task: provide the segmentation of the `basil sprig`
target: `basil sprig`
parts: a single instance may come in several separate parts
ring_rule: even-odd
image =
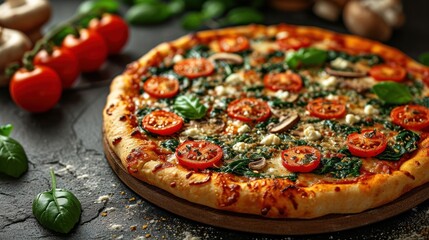
[[[203,118],[206,114],[207,110],[207,107],[200,103],[199,99],[196,96],[192,95],[183,95],[178,97],[177,97],[174,103],[173,107],[175,111],[179,113],[182,117],[189,119],[199,119]]]
[[[315,66],[323,64],[327,59],[328,57],[328,52],[326,51],[314,48],[302,48],[295,52],[289,52],[286,57],[285,61],[289,68],[295,69],[298,68],[302,67]]]
[[[384,102],[390,104],[404,104],[409,102],[413,100],[413,98],[410,92],[408,87],[406,85],[399,83],[390,81],[386,81],[377,84],[372,87],[372,90],[378,97],[380,99]]]
[[[14,126],[10,125],[0,126],[0,172],[12,177],[18,178],[19,177],[28,170],[28,159],[24,150],[20,143],[13,139],[9,137],[10,134]]]
[[[53,231],[64,233],[68,233],[75,225],[79,220],[81,213],[81,204],[74,194],[66,190],[56,188],[56,178],[53,170],[51,169],[50,173],[52,181],[52,189],[43,193],[39,193],[33,201],[32,209],[35,217],[42,226]]]

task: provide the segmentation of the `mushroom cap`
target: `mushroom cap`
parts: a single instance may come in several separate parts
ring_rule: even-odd
[[[386,41],[391,37],[392,33],[392,27],[387,24],[382,17],[377,14],[371,10],[364,6],[358,1],[351,1],[346,5],[343,16],[344,18],[344,22],[349,31],[355,34],[369,38],[382,41]]]
[[[14,7],[6,2],[0,5],[0,26],[4,27],[18,30],[24,32],[30,32],[34,29],[38,28],[49,20],[51,15],[51,8],[49,3],[45,0],[26,0],[25,4]]]

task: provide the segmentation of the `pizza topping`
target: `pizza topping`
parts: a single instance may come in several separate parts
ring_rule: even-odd
[[[184,122],[182,118],[177,115],[173,113],[161,110],[157,110],[150,113],[143,118],[142,123],[144,129],[152,133],[160,135],[171,135],[179,131],[182,127]]]
[[[389,81],[385,81],[377,84],[372,87],[373,92],[377,95],[378,98],[382,100],[386,103],[393,104],[404,104],[410,102],[413,98],[413,97],[409,89],[406,85],[399,83]]]
[[[321,155],[320,151],[313,147],[309,146],[296,146],[298,147],[293,147],[283,151],[281,154],[282,159],[282,163],[285,168],[292,172],[310,172],[317,168],[319,164],[321,159]]]
[[[275,91],[279,90],[297,92],[301,89],[303,84],[302,81],[301,77],[297,74],[290,72],[287,72],[283,73],[270,73],[264,76],[264,83],[265,87],[271,90]]]
[[[179,91],[179,82],[177,79],[158,76],[154,76],[145,81],[145,82],[143,86],[144,91],[148,93],[151,97],[158,98],[171,98],[175,96]]]
[[[347,143],[349,151],[355,156],[362,157],[373,157],[378,155],[385,150],[387,146],[387,142],[386,138],[382,132],[375,130],[365,130],[360,133],[354,133],[350,134],[347,138]]]
[[[315,141],[321,139],[322,137],[321,133],[319,131],[315,130],[314,126],[310,125],[311,126],[307,126],[303,132],[304,134],[305,139],[309,140],[310,141]]]
[[[394,123],[407,129],[414,130],[421,130],[429,127],[429,109],[423,106],[419,105],[404,105],[406,106],[401,106],[394,108],[391,112],[390,116],[393,122]]]
[[[240,55],[231,53],[216,53],[209,57],[208,60],[212,62],[219,61],[224,61],[231,64],[241,64],[243,63],[243,59]]]
[[[406,76],[407,72],[406,71],[403,67],[395,65],[390,65],[385,64],[381,65],[378,65],[372,68],[369,72],[370,76],[379,81],[392,81],[399,82],[403,80]]]
[[[219,41],[219,46],[222,52],[240,52],[248,49],[250,46],[249,40],[246,37],[242,36],[230,36],[228,37],[222,37]]]
[[[286,63],[290,68],[294,69],[304,67],[315,66],[323,64],[326,60],[328,56],[327,52],[323,50],[315,48],[302,48],[295,52],[288,52],[287,56],[286,57]]]
[[[223,154],[222,149],[217,145],[213,143],[206,141],[185,141],[177,147],[176,152],[176,156],[180,164],[185,167],[192,169],[198,169],[202,170],[207,168],[212,167],[219,163],[221,161]]]
[[[279,145],[281,143],[281,139],[277,136],[274,134],[270,134],[266,136],[261,140],[260,144],[265,145]]]
[[[265,158],[264,157],[260,157],[260,158],[255,159],[251,162],[248,165],[249,168],[253,170],[260,170],[264,169],[267,164],[267,162]]]
[[[360,121],[361,119],[360,117],[353,114],[348,114],[345,116],[345,120],[347,124],[352,125]]]
[[[404,155],[404,154],[412,152],[418,149],[418,142],[419,144],[420,137],[417,133],[407,130],[403,130],[398,133],[395,137],[394,143],[392,145],[388,145],[383,153],[380,154],[376,156],[377,159],[384,160],[396,161],[401,160],[401,159]]]
[[[326,119],[341,118],[345,116],[346,112],[346,105],[337,100],[331,100],[320,98],[308,102],[307,109],[309,111],[311,116],[317,117],[321,119]]]
[[[189,78],[192,79],[205,76],[208,76],[212,74],[214,70],[214,65],[208,60],[204,58],[191,58],[189,59],[185,59],[179,62],[174,65],[174,71],[178,74]]]
[[[271,112],[270,108],[267,103],[261,100],[254,98],[241,98],[243,99],[238,99],[234,101],[229,104],[227,109],[228,115],[232,118],[234,118],[244,122],[260,122],[265,121],[269,117]]]
[[[199,119],[203,118],[206,114],[207,112],[207,108],[205,105],[201,104],[199,100],[196,96],[192,95],[182,95],[178,97],[177,97],[174,103],[173,107],[175,111],[176,111],[182,116],[189,119]]]
[[[289,37],[285,37],[277,39],[277,44],[278,44],[280,49],[285,50],[296,50],[307,47],[311,45],[312,41],[310,38],[302,36],[303,37],[295,37],[291,36]]]
[[[365,105],[364,110],[364,112],[365,114],[370,116],[371,115],[377,115],[379,112],[379,110],[372,105],[368,104],[369,105]]]
[[[356,71],[347,71],[335,70],[329,67],[328,67],[325,69],[327,73],[333,76],[343,77],[348,78],[358,78],[367,76],[367,74],[366,72]]]
[[[299,121],[300,119],[299,115],[295,114],[292,114],[292,115],[281,118],[279,123],[273,125],[269,130],[272,133],[279,133],[284,132],[296,125]]]

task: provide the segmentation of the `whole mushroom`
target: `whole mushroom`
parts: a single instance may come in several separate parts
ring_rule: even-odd
[[[345,5],[349,0],[316,0],[313,6],[313,11],[317,16],[326,20],[334,22],[338,20],[339,20],[340,17],[342,13],[342,11]]]

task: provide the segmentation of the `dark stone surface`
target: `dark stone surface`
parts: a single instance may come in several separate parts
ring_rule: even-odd
[[[429,201],[398,216],[369,226],[336,233],[297,237],[291,236],[268,236],[230,231],[203,225],[166,212],[147,202],[128,189],[115,175],[108,165],[103,153],[101,137],[102,111],[108,91],[108,83],[102,81],[91,87],[84,87],[89,80],[96,81],[104,80],[108,81],[121,72],[127,63],[136,59],[161,42],[172,40],[187,33],[180,27],[179,18],[174,18],[167,23],[153,27],[132,28],[132,36],[126,49],[120,56],[111,57],[107,65],[99,74],[85,75],[80,88],[64,92],[61,100],[56,108],[46,114],[30,114],[18,108],[11,100],[7,89],[0,89],[0,124],[12,123],[15,127],[12,136],[24,145],[30,160],[29,171],[19,179],[13,179],[0,175],[0,239],[35,239],[39,238],[52,239],[111,239],[117,238],[132,239],[136,238],[165,239],[189,239],[193,236],[202,239],[386,239],[429,239]],[[31,203],[36,194],[50,189],[49,168],[54,168],[58,176],[58,186],[72,191],[80,199],[83,209],[81,220],[75,229],[68,235],[61,235],[44,229],[38,224],[31,211]],[[420,52],[429,51],[429,31],[427,27],[429,20],[429,1],[425,0],[404,1],[408,20],[404,28],[396,32],[389,44],[402,50],[413,57],[417,57]],[[283,22],[295,24],[314,25],[341,32],[346,32],[341,23],[333,24],[319,20],[310,13],[293,13],[268,12],[266,24],[270,24]],[[71,16],[80,1],[53,1],[54,13],[50,26]],[[110,199],[105,202],[97,202],[98,198],[105,195]],[[116,224],[121,225],[117,230],[113,228]],[[131,230],[131,226],[136,226],[136,230]]]

